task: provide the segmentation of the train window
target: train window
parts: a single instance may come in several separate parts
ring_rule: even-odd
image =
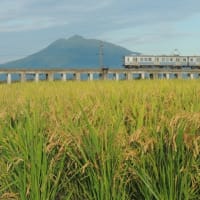
[[[152,58],[149,58],[149,61],[152,61]]]
[[[148,61],[147,58],[144,58],[144,61]]]
[[[176,58],[176,62],[179,62],[181,60],[178,58]]]
[[[183,58],[183,61],[186,62],[186,58]]]
[[[128,63],[130,60],[128,56],[127,61]]]
[[[159,62],[159,58],[156,58],[156,61]]]
[[[193,58],[191,58],[190,61],[193,62]]]
[[[170,58],[170,61],[173,61],[173,58]]]

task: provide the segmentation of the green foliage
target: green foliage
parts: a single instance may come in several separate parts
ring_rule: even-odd
[[[97,200],[175,200],[198,200],[200,196],[200,123],[200,90],[199,81],[147,81],[115,82],[111,81],[105,82],[71,82],[63,83],[57,82],[36,84],[32,83],[5,85],[0,85],[0,199],[6,200],[10,199],[29,200],[76,200],[80,199]]]

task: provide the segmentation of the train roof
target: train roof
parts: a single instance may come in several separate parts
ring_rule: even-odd
[[[132,54],[130,55],[125,55],[128,57],[200,57],[200,55],[196,56],[198,55],[177,55],[179,54],[175,55],[177,54],[171,55],[150,55],[142,54],[138,55]]]

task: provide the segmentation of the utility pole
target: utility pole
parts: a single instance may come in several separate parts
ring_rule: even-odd
[[[103,58],[104,54],[103,49],[104,46],[102,41],[100,41],[99,50],[99,67],[102,69],[104,67],[103,62]]]
[[[104,49],[104,45],[102,41],[100,41],[99,50],[99,66],[102,72],[100,75],[104,81],[105,80],[107,79],[108,72],[108,68],[104,66],[104,62],[103,58],[104,54],[103,47]]]

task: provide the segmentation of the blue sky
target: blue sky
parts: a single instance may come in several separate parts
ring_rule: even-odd
[[[174,49],[178,49],[182,55],[200,55],[200,0],[105,0],[98,1],[92,0],[4,0],[0,0],[0,63],[24,57],[40,50],[48,45],[55,40],[61,38],[67,38],[75,34],[81,35],[87,38],[95,38],[114,43],[122,46],[134,51],[138,51],[145,54],[169,54],[173,53]]]

